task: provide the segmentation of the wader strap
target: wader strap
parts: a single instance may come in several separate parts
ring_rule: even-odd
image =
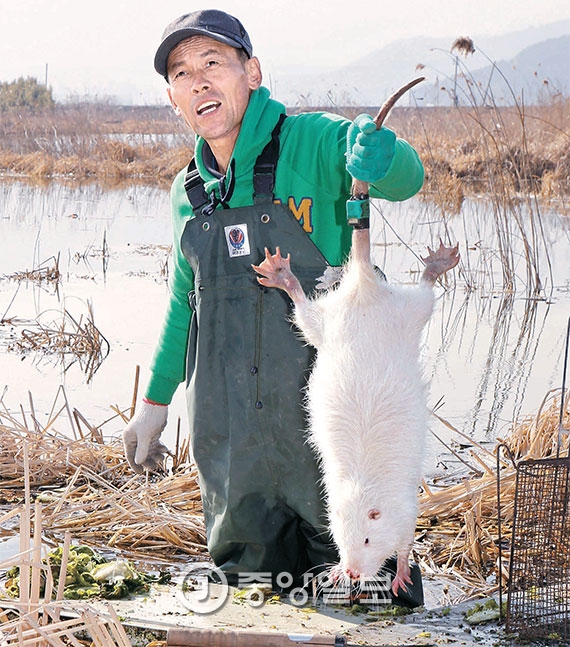
[[[271,135],[271,139],[257,159],[254,168],[253,186],[254,190],[253,197],[254,203],[273,202],[274,198],[273,192],[275,180],[275,172],[279,154],[279,135],[282,124],[286,116],[285,114],[281,114],[277,123]]]
[[[204,207],[209,201],[208,195],[206,193],[204,187],[204,183],[196,167],[195,159],[193,158],[188,166],[184,182],[184,186],[189,201],[194,211],[198,211]]]
[[[258,157],[254,166],[253,187],[254,187],[253,198],[254,203],[274,202],[273,190],[275,181],[275,172],[279,154],[279,134],[286,115],[282,113],[271,135],[271,139]],[[212,203],[204,188],[204,182],[200,176],[194,159],[192,159],[188,166],[184,182],[184,186],[189,201],[194,212],[199,212],[207,205]]]

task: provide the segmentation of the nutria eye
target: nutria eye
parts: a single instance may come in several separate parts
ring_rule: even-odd
[[[369,538],[365,538],[364,543],[366,546],[369,542]]]
[[[370,509],[368,513],[368,518],[372,520],[376,520],[380,518],[380,511],[376,509]]]

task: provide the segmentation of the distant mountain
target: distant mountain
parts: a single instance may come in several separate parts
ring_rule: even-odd
[[[496,66],[507,77],[516,97],[524,96],[526,102],[535,101],[547,95],[559,93],[570,97],[570,34],[558,38],[546,40],[523,49],[518,55],[507,61],[499,61]],[[495,99],[504,99],[498,92],[504,91],[504,83],[493,77],[491,84]],[[492,68],[488,67],[478,71],[478,76],[483,80],[488,80],[491,76]]]
[[[456,37],[447,39],[435,39],[424,37],[399,40],[337,70],[304,74],[288,70],[272,76],[272,92],[275,97],[290,106],[378,106],[396,89],[416,76],[425,76],[426,80],[401,101],[423,105],[450,105],[456,95],[460,103],[471,103],[473,87],[465,86],[465,79],[475,82],[479,99],[492,97],[495,104],[514,103],[513,95],[519,99],[522,93],[526,103],[534,102],[550,91],[570,95],[570,21],[566,20],[543,26],[493,37],[472,37],[476,53],[465,56],[450,50]]]
[[[563,20],[541,26],[528,28],[524,30],[503,34],[499,36],[473,36],[477,47],[493,60],[505,60],[513,58],[519,52],[537,43],[553,39],[570,34],[570,20]]]
[[[435,83],[424,88],[423,103],[444,105],[453,103],[455,96],[459,105],[473,104],[482,105],[511,105],[515,102],[529,104],[540,102],[557,95],[570,96],[570,35],[538,42],[526,48],[510,59],[497,61],[479,69],[469,71],[463,59],[460,64],[457,82],[447,79],[445,86]]]

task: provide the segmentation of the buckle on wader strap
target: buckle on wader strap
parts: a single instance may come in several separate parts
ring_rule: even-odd
[[[258,157],[254,166],[253,185],[253,203],[274,202],[273,190],[275,181],[275,171],[279,155],[279,134],[286,115],[282,113],[271,135],[271,139]],[[192,159],[187,168],[187,172],[184,181],[184,187],[189,201],[194,212],[210,216],[216,205],[209,197],[204,188],[204,182],[200,176],[194,159]]]
[[[189,201],[194,212],[198,212],[205,208],[206,205],[210,203],[210,200],[204,188],[204,182],[200,176],[194,159],[192,159],[188,166],[186,175],[184,181],[184,187]]]

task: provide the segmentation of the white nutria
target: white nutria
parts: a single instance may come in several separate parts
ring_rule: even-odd
[[[315,298],[308,298],[290,268],[290,256],[282,257],[278,247],[274,255],[267,250],[265,260],[254,268],[261,276],[257,279],[263,286],[284,289],[294,302],[294,320],[307,342],[318,349],[308,384],[306,398],[309,420],[309,440],[319,456],[327,500],[330,529],[340,554],[340,565],[333,570],[333,576],[355,579],[374,577],[387,559],[397,553],[397,572],[391,586],[394,593],[411,581],[408,559],[413,542],[417,516],[417,500],[422,471],[427,423],[426,385],[422,376],[420,349],[422,331],[432,312],[434,300],[433,285],[439,276],[458,263],[458,248],[439,247],[435,252],[428,248],[425,269],[418,287],[398,287],[388,284],[371,263],[368,230],[354,229],[352,250],[338,286]]]

